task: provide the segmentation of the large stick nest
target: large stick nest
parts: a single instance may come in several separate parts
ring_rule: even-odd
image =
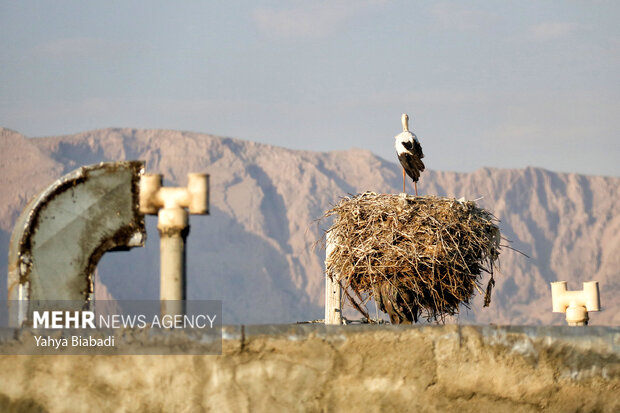
[[[344,198],[333,208],[325,213],[324,217],[335,216],[334,223],[326,232],[328,255],[326,266],[327,275],[340,283],[352,305],[369,319],[366,303],[373,297],[382,310],[388,312],[392,321],[398,323],[416,321],[422,313],[430,321],[444,321],[446,316],[458,313],[460,304],[468,305],[476,289],[481,292],[482,272],[490,274],[485,293],[485,307],[490,303],[491,290],[494,284],[493,271],[500,252],[500,233],[495,217],[489,212],[476,206],[475,202],[429,196],[420,197],[379,194],[367,192],[356,196]]]

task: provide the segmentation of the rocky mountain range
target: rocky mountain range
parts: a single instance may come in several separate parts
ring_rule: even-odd
[[[368,191],[397,194],[401,185],[400,167],[361,148],[325,153],[292,150],[241,140],[196,133],[162,130],[106,129],[59,137],[29,138],[8,129],[0,129],[0,267],[7,268],[8,243],[14,222],[29,199],[57,178],[82,165],[106,161],[145,159],[148,172],[164,174],[165,185],[185,185],[188,172],[208,172],[211,184],[209,216],[190,216],[191,231],[188,240],[188,293],[190,299],[222,299],[225,323],[292,322],[323,318],[324,250],[312,247],[330,223],[315,221],[343,196]],[[452,321],[466,323],[522,324],[564,324],[563,315],[551,313],[550,281],[567,280],[570,289],[581,289],[582,281],[599,280],[603,312],[590,314],[592,325],[620,325],[620,178],[558,173],[538,168],[514,169],[482,169],[469,173],[426,171],[420,180],[419,193],[475,200],[498,218],[505,241],[490,308],[482,308],[481,296]],[[159,282],[159,245],[155,216],[147,218],[147,245],[143,248],[105,254],[99,265],[98,294],[119,299],[158,299]],[[6,298],[6,271],[0,271],[0,295]],[[432,155],[426,157],[432,166]]]

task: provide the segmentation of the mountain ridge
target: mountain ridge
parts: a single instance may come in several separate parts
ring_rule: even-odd
[[[188,242],[188,271],[190,296],[224,300],[225,314],[228,322],[288,322],[322,317],[323,252],[311,248],[322,233],[314,221],[343,196],[367,191],[397,193],[402,184],[399,166],[362,149],[322,153],[290,149],[232,138],[199,133],[151,129],[109,128],[56,137],[27,138],[14,131],[0,128],[0,140],[2,180],[0,194],[5,201],[0,212],[3,245],[17,215],[27,200],[54,179],[84,164],[127,159],[144,159],[148,172],[163,173],[166,185],[185,185],[188,172],[208,172],[211,176],[211,217],[189,217],[192,227]],[[512,241],[511,246],[529,255],[530,259],[505,248],[501,256],[501,269],[490,309],[483,310],[478,298],[472,302],[472,311],[463,311],[456,321],[531,324],[563,324],[563,316],[550,314],[549,281],[569,280],[569,289],[580,289],[582,281],[597,280],[601,282],[602,305],[607,311],[592,315],[593,322],[620,325],[617,272],[620,262],[617,252],[620,242],[620,211],[613,201],[620,192],[620,178],[581,175],[529,167],[524,169],[481,168],[469,173],[429,170],[422,175],[419,187],[421,193],[475,199],[499,218],[503,235]],[[106,254],[100,265],[100,277],[116,298],[158,298],[158,244],[154,218],[147,220],[147,247],[122,254]],[[237,259],[241,251],[245,260]]]

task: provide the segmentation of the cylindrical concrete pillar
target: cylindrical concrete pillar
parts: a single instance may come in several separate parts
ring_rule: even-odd
[[[189,231],[188,220],[188,212],[184,209],[189,207],[189,213],[196,214],[208,214],[208,198],[209,178],[208,174],[192,173],[188,175],[188,184],[186,188],[178,187],[162,187],[162,175],[146,174],[141,177],[139,207],[142,214],[158,214],[158,228],[160,235],[160,287],[161,311],[162,315],[180,315],[185,314],[186,284],[186,258],[185,241]]]
[[[342,307],[341,299],[342,295],[341,286],[337,280],[333,280],[330,276],[326,274],[325,293],[325,316],[324,323],[327,325],[338,325],[342,324],[342,315],[341,311]],[[333,237],[331,232],[326,233],[326,258],[325,265],[327,267],[330,256],[335,247]]]
[[[162,315],[181,315],[185,313],[184,302],[186,298],[186,254],[185,243],[189,228],[187,224],[187,211],[182,208],[166,208],[159,211],[158,215],[159,219],[158,228],[160,235],[160,289],[161,311]]]

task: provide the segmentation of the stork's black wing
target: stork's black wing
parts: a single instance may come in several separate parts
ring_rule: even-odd
[[[421,145],[418,140],[414,140],[413,145],[411,152],[415,155],[420,159],[424,158],[424,156]],[[424,170],[424,165],[422,162],[422,168],[419,170],[422,171]]]
[[[412,149],[408,152],[404,152],[398,155],[399,160],[401,164],[405,170],[408,176],[415,182],[419,181],[420,173],[425,170],[425,166],[421,158],[424,157],[421,146],[418,142],[411,143]],[[403,144],[407,149],[407,146]]]
[[[420,158],[420,159],[425,157],[424,156],[421,145],[417,140],[412,140],[414,141],[408,141],[402,142],[403,147],[404,147],[410,152]]]

